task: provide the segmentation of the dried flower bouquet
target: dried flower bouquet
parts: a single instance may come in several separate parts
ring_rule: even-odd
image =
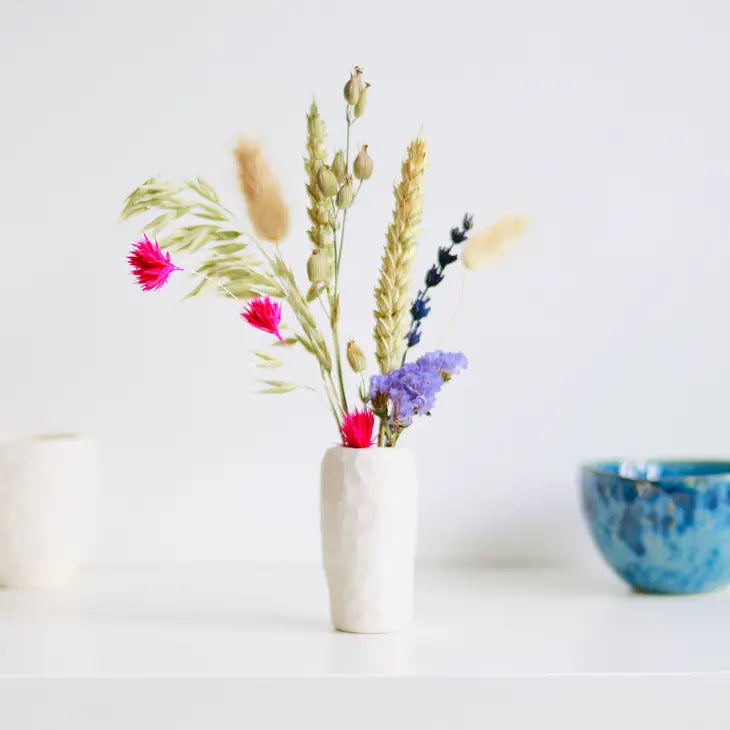
[[[306,268],[309,287],[302,291],[279,246],[289,233],[289,210],[279,185],[258,143],[243,138],[235,149],[240,185],[246,204],[251,231],[245,229],[206,181],[200,177],[177,185],[150,178],[128,196],[121,218],[153,213],[140,240],[133,245],[128,260],[142,290],[160,290],[173,272],[187,270],[172,262],[171,254],[205,255],[201,266],[188,272],[199,279],[189,297],[213,290],[239,302],[242,320],[273,337],[278,350],[256,351],[259,367],[272,369],[284,364],[281,358],[299,346],[316,359],[324,393],[344,447],[393,446],[418,415],[429,414],[441,387],[468,364],[464,354],[434,351],[408,362],[408,354],[421,340],[423,320],[429,315],[432,289],[440,284],[448,267],[460,258],[465,268],[480,269],[524,231],[524,219],[512,215],[483,230],[473,231],[472,216],[465,215],[460,225],[451,230],[449,244],[438,248],[436,263],[428,269],[421,288],[412,293],[413,269],[423,205],[423,189],[428,157],[426,141],[420,135],[409,144],[401,170],[401,179],[394,187],[395,205],[387,233],[375,295],[374,351],[379,371],[366,382],[367,361],[360,347],[352,340],[344,346],[340,340],[341,272],[349,209],[357,201],[362,185],[373,176],[374,164],[367,145],[351,150],[351,130],[364,114],[370,86],[357,66],[344,86],[346,131],[345,147],[328,156],[325,126],[314,101],[308,113],[305,165],[311,251]],[[287,381],[264,378],[262,393],[287,393],[301,386]],[[362,380],[356,399],[346,391],[344,360]],[[325,313],[326,327],[320,326],[314,304]],[[287,327],[282,324],[283,303],[286,307]]]

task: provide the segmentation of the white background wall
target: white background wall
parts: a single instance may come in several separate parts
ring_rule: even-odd
[[[726,454],[728,450],[730,323],[727,201],[730,187],[728,7],[721,1],[505,2],[279,2],[156,0],[101,3],[0,0],[0,198],[2,247],[0,301],[0,430],[12,431],[79,430],[97,435],[100,459],[100,514],[94,561],[318,560],[316,469],[323,449],[336,439],[325,410],[310,396],[253,396],[249,349],[266,341],[240,324],[234,307],[219,299],[178,303],[188,284],[181,280],[158,294],[143,294],[134,288],[124,259],[136,228],[116,223],[123,196],[148,176],[206,175],[230,204],[242,210],[230,148],[241,131],[263,138],[294,209],[294,234],[284,245],[286,255],[301,266],[307,255],[302,159],[307,107],[314,92],[338,144],[343,142],[341,87],[352,64],[361,64],[374,86],[354,141],[370,143],[377,170],[353,212],[345,264],[344,334],[370,345],[372,290],[391,207],[391,190],[405,145],[423,124],[432,152],[419,273],[466,209],[482,224],[509,210],[530,214],[534,230],[507,261],[467,282],[465,308],[445,345],[466,351],[472,367],[443,393],[432,419],[409,430],[403,442],[416,451],[422,468],[421,556],[423,560],[545,564],[596,560],[579,518],[575,466],[582,459],[615,455]],[[436,294],[423,343],[434,346],[455,306],[461,282],[455,269]]]

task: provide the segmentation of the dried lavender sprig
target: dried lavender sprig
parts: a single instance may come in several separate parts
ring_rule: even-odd
[[[402,362],[405,363],[408,349],[418,344],[421,338],[421,328],[422,320],[432,311],[429,305],[430,299],[428,293],[430,289],[440,284],[444,277],[444,273],[447,266],[455,262],[458,258],[458,253],[454,253],[454,248],[468,239],[468,232],[473,228],[473,217],[468,213],[463,216],[461,227],[451,228],[450,235],[451,244],[447,247],[438,247],[437,263],[430,267],[426,274],[424,288],[419,290],[411,306],[410,312],[411,316],[411,325],[406,337],[407,343]]]

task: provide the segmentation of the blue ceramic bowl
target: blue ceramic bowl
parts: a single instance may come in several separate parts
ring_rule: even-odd
[[[581,468],[581,490],[583,511],[593,538],[603,556],[617,574],[636,589],[645,592],[667,594],[686,594],[713,590],[730,583],[730,461],[659,461],[638,464],[629,462],[605,462],[585,464]]]

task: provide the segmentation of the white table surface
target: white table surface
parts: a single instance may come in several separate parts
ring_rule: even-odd
[[[292,704],[278,701],[299,696],[297,717],[304,722],[309,711],[330,707],[333,715],[317,717],[318,727],[342,726],[343,714],[358,705],[358,692],[364,709],[344,725],[353,729],[384,700],[388,708],[367,721],[409,722],[419,713],[419,730],[445,713],[467,710],[518,728],[525,711],[524,723],[532,722],[562,696],[569,705],[562,709],[564,726],[592,719],[594,728],[624,707],[635,720],[644,711],[648,722],[665,712],[664,724],[697,719],[696,711],[710,711],[730,691],[730,591],[690,597],[659,597],[633,594],[610,574],[551,571],[419,570],[417,580],[416,621],[408,632],[383,637],[340,634],[330,629],[325,585],[321,571],[312,568],[218,567],[87,569],[72,588],[48,590],[0,590],[0,717],[14,718],[8,729],[66,727],[57,720],[81,712],[68,727],[88,728],[104,719],[106,728],[126,727],[124,713],[146,706],[145,716],[184,727],[196,717],[192,707],[236,707],[236,720],[241,720],[241,703],[258,718],[258,725],[238,724],[229,727],[289,727],[274,715]],[[393,687],[399,687],[400,710],[386,699]],[[22,724],[27,708],[32,708],[33,724]],[[221,714],[216,727],[228,727],[229,715]],[[338,710],[332,696],[342,703],[349,692],[355,694]],[[100,705],[95,711],[90,700],[89,686]],[[126,710],[109,714],[108,707],[123,705]],[[142,730],[141,717],[127,716]],[[606,708],[596,716],[595,705]],[[317,701],[318,692],[330,700]]]

